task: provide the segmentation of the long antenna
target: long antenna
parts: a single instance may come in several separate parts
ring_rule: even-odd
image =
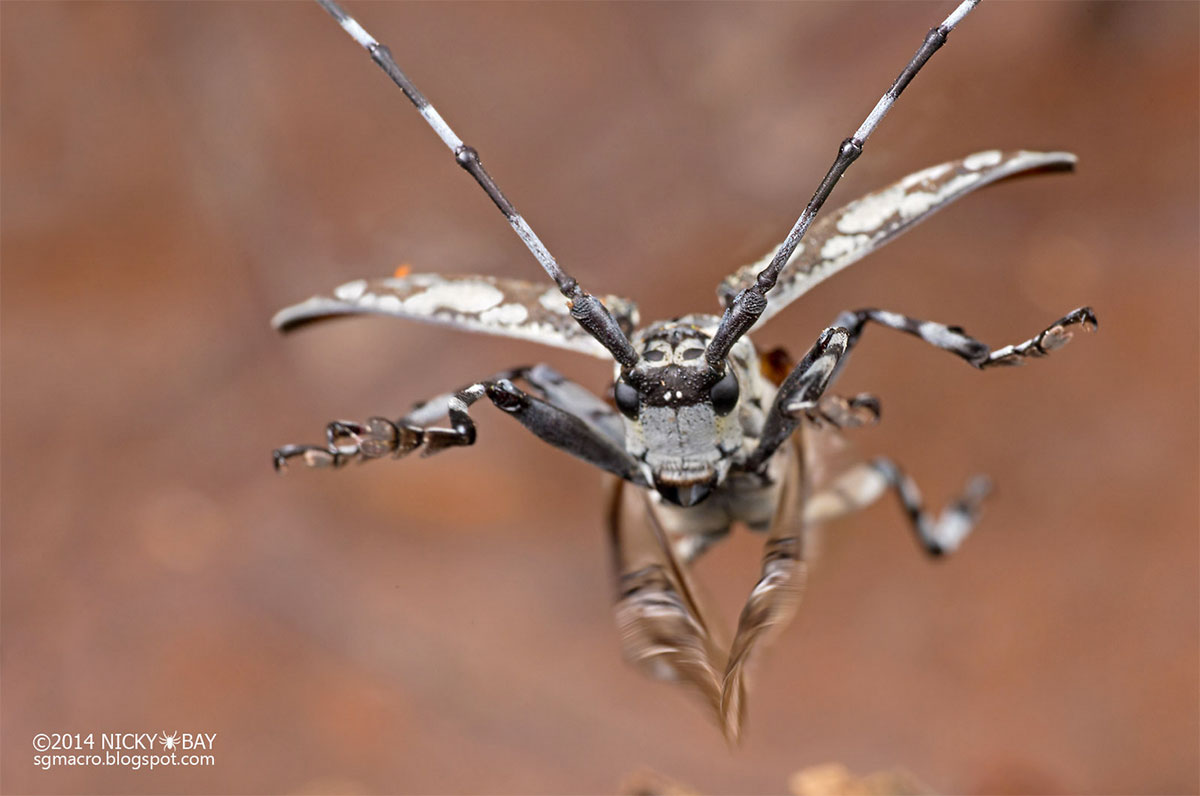
[[[727,309],[705,353],[706,360],[713,369],[718,369],[734,344],[753,326],[767,306],[766,294],[774,287],[781,272],[834,187],[848,168],[861,154],[865,143],[901,93],[935,52],[945,43],[949,33],[981,0],[965,0],[938,26],[930,30],[919,49],[854,134],[842,142],[835,160],[797,221],[769,264],[757,274],[755,284],[739,293]]]
[[[317,0],[318,4],[337,20],[344,30],[369,53],[377,65],[396,83],[454,155],[457,163],[471,175],[504,215],[516,233],[570,303],[571,314],[580,325],[604,346],[622,366],[631,367],[638,361],[637,353],[603,303],[582,289],[576,280],[561,268],[529,225],[505,196],[482,165],[477,151],[463,142],[397,65],[388,47],[381,44],[333,0]]]

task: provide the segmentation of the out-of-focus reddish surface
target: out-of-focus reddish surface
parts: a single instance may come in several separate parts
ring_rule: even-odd
[[[281,339],[266,324],[275,309],[354,277],[388,273],[395,267],[539,277],[517,239],[397,91],[318,7],[294,4],[3,4],[2,13],[3,393],[3,787],[4,792],[605,792],[642,765],[712,793],[780,791],[794,770],[833,759],[861,772],[901,766],[945,792],[1194,792],[1197,787],[1197,373],[1198,5],[1191,3],[1002,3],[982,5],[913,84],[833,197],[836,205],[923,166],[988,148],[1068,148],[1080,156],[1079,173],[999,186],[971,197],[808,296],[754,338],[801,351],[841,308],[874,305],[963,325],[994,345],[1018,341],[1085,301],[1098,308],[1103,330],[1026,369],[979,373],[904,336],[871,330],[839,389],[874,391],[885,404],[884,424],[852,435],[863,452],[897,456],[939,505],[975,470],[990,472],[999,486],[979,532],[948,562],[921,557],[891,500],[829,530],[800,614],[758,671],[745,747],[733,753],[683,692],[645,680],[621,662],[611,618],[600,477],[483,407],[476,448],[334,473],[270,471],[268,451],[280,442],[317,440],[326,419],[400,413],[413,401],[509,365],[542,358],[600,390],[608,367],[570,354],[381,319],[346,322]],[[713,308],[717,280],[781,238],[835,152],[948,4],[357,5],[352,8],[470,143],[559,258],[593,290],[637,296],[647,318]],[[216,731],[216,767],[146,771],[33,768],[35,732]],[[756,577],[759,541],[742,532],[702,562],[700,572],[730,620]]]

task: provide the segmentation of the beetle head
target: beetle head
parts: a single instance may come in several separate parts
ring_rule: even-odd
[[[724,479],[743,440],[740,410],[745,375],[727,361],[719,371],[711,366],[704,357],[710,334],[686,318],[654,324],[633,338],[640,357],[635,367],[619,370],[614,386],[614,400],[625,421],[627,451],[638,459],[661,498],[675,505],[691,506],[705,499]]]

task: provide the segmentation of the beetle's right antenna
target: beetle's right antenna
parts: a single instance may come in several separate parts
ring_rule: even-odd
[[[981,0],[964,0],[941,24],[929,31],[920,47],[856,132],[842,142],[835,160],[802,213],[771,261],[757,276],[754,284],[737,295],[726,311],[705,353],[706,360],[712,368],[719,369],[732,346],[753,326],[767,306],[766,294],[774,287],[783,268],[807,231],[812,221],[844,173],[862,152],[864,144],[904,89],[929,59],[945,42],[950,32]]]
[[[525,220],[516,210],[481,164],[478,152],[460,139],[431,104],[399,68],[386,45],[381,44],[333,0],[316,0],[324,9],[337,20],[344,30],[370,54],[372,58],[401,89],[432,128],[453,153],[458,164],[471,174],[504,215],[514,230],[570,303],[570,312],[577,322],[609,351],[617,362],[626,367],[631,367],[639,360],[636,351],[602,302],[582,289],[578,282],[561,268]]]

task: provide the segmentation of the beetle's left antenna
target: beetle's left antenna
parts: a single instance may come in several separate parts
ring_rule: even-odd
[[[600,300],[583,290],[577,281],[561,268],[525,220],[516,210],[481,164],[478,152],[460,139],[436,110],[397,65],[388,47],[380,43],[333,0],[317,0],[318,4],[337,20],[344,30],[370,54],[372,58],[413,103],[422,116],[454,154],[457,163],[471,175],[504,215],[514,230],[570,303],[571,314],[582,327],[605,347],[622,366],[631,367],[638,361],[637,353],[611,314]]]

